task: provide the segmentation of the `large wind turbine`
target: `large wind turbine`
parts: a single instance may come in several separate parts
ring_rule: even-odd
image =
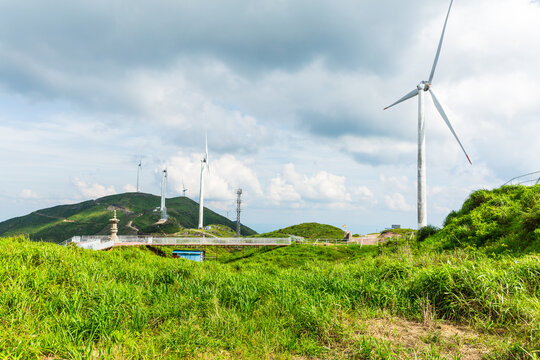
[[[438,100],[433,90],[432,82],[440,54],[448,19],[453,2],[453,0],[451,0],[444,24],[438,47],[429,78],[429,80],[420,82],[415,89],[394,103],[385,108],[385,110],[393,106],[418,95],[418,229],[427,225],[426,181],[425,158],[425,132],[424,109],[424,92],[429,91],[435,106],[439,113],[454,136],[464,153],[468,161],[472,164],[465,150],[452,126],[442,106]]]
[[[204,171],[209,168],[207,167],[209,166],[208,159],[208,148],[207,135],[205,135],[206,149],[202,159],[201,160],[200,186],[199,209],[199,222],[198,227],[199,229],[203,229],[203,221],[204,199]]]

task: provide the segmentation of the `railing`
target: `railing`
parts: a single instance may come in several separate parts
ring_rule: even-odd
[[[538,172],[534,172],[527,174],[521,175],[513,178],[505,183],[503,186],[508,185],[535,185],[540,183],[540,171],[536,171]]]
[[[202,237],[164,237],[142,236],[120,236],[116,239],[112,240],[106,235],[100,236],[75,236],[59,244],[66,245],[71,243],[79,247],[96,250],[101,250],[117,246],[157,245],[158,246],[286,246],[291,244],[291,238],[224,238]]]

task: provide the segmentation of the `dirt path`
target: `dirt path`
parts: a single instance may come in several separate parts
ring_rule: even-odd
[[[136,227],[132,225],[133,221],[131,219],[128,224],[125,226],[137,232],[138,234],[139,230],[137,227]]]
[[[35,212],[37,215],[53,219],[57,220],[61,220],[65,222],[75,222],[74,220],[70,220],[64,217],[57,217],[45,214],[39,212]]]
[[[384,242],[391,238],[399,237],[401,235],[391,232],[385,232],[387,233],[379,234],[371,234],[358,237],[353,237],[351,241],[351,242],[356,243],[363,245],[376,245],[381,242]]]
[[[383,240],[382,239],[379,234],[369,234],[371,235],[367,235],[360,237],[353,237],[351,242],[357,243],[363,245],[377,245],[379,241]]]

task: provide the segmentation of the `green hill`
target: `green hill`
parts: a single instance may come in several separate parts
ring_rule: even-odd
[[[154,224],[160,219],[160,213],[154,210],[160,206],[160,197],[154,195],[142,193],[126,193],[113,195],[72,205],[62,205],[36,211],[28,215],[11,219],[0,223],[0,236],[7,236],[17,234],[28,234],[32,240],[41,240],[53,242],[59,242],[76,235],[109,234],[109,220],[112,216],[112,211],[117,209],[117,216],[120,220],[119,227],[119,235],[130,235],[155,233],[160,234],[172,234],[181,231],[185,228],[196,228],[198,224],[198,218],[199,204],[186,197],[179,197],[167,199],[166,205],[170,219],[164,224],[158,225]],[[234,222],[205,207],[204,212],[205,224],[225,225],[233,230],[237,226]],[[241,235],[252,235],[257,233],[251,229],[242,225]],[[220,233],[225,232],[220,227]]]
[[[344,231],[338,228],[331,225],[322,224],[316,223],[300,223],[302,224],[295,225],[267,233],[261,234],[256,236],[263,237],[285,237],[290,235],[303,237],[309,239],[344,239]]]
[[[469,247],[481,248],[487,251],[498,253],[506,251],[517,252],[540,252],[540,184],[532,187],[522,186],[506,186],[492,190],[480,190],[471,194],[459,211],[450,213],[446,219],[444,228],[440,231],[426,240],[427,244],[446,249],[458,247]]]

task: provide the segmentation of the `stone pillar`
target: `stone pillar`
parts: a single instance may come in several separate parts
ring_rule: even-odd
[[[117,225],[120,221],[116,216],[116,210],[114,210],[114,214],[113,218],[109,220],[109,221],[111,225],[109,240],[118,240],[118,235],[117,237],[118,229]]]

